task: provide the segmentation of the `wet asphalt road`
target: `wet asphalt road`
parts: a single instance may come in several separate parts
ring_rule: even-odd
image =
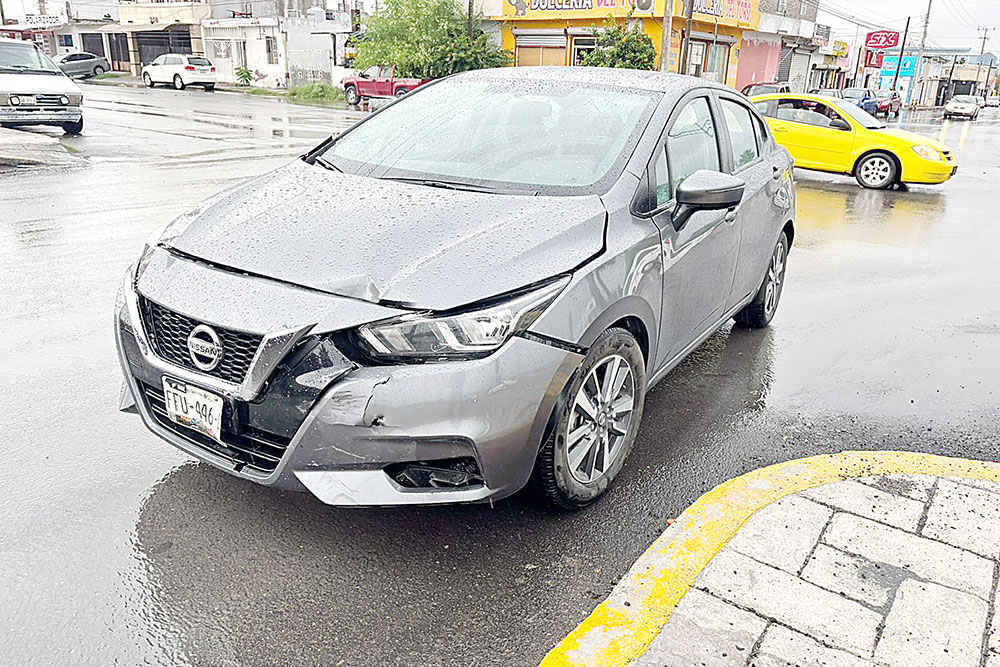
[[[310,497],[258,487],[202,466],[145,432],[137,417],[116,412],[120,373],[113,347],[111,316],[116,284],[149,233],[201,199],[235,182],[267,172],[361,115],[235,95],[87,86],[86,134],[64,141],[80,152],[78,166],[0,171],[0,334],[2,479],[0,497],[0,665],[531,665],[588,613],[671,518],[703,492],[733,476],[776,461],[848,449],[905,449],[1000,461],[1000,228],[997,224],[1000,111],[987,108],[976,122],[943,122],[932,112],[903,118],[905,128],[945,139],[959,155],[960,173],[946,185],[889,192],[863,191],[850,179],[799,173],[798,233],[779,314],[768,331],[722,330],[650,393],[639,441],[621,477],[603,501],[578,514],[549,514],[521,495],[490,507],[352,510],[327,508]]]

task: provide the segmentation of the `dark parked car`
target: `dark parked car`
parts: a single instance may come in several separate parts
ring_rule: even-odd
[[[854,87],[842,89],[843,98],[852,102],[865,111],[873,116],[877,115],[878,111],[878,99],[873,89]]]
[[[110,65],[104,57],[88,53],[69,53],[56,56],[52,59],[58,67],[66,74],[71,77],[76,76],[87,77],[98,76],[110,70]]]
[[[530,481],[553,505],[577,509],[597,499],[619,473],[635,440],[647,391],[729,319],[744,327],[767,327],[781,298],[795,210],[791,160],[747,99],[725,86],[681,75],[598,68],[538,67],[473,71],[424,85],[283,168],[210,199],[151,238],[139,261],[124,275],[117,303],[115,334],[126,383],[121,407],[137,410],[150,431],[190,454],[237,477],[272,486],[306,490],[336,506],[486,502],[512,494]]]
[[[901,112],[902,104],[901,96],[895,90],[878,90],[876,93],[878,104],[878,112],[885,115],[887,118],[891,116],[898,118]]]

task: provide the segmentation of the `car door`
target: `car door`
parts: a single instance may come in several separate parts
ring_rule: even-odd
[[[161,71],[164,65],[165,56],[161,55],[156,58],[147,66],[145,71],[149,74],[151,80],[155,83],[162,81],[162,73]]]
[[[778,98],[771,125],[776,141],[787,149],[794,159],[796,166],[826,171],[843,172],[850,170],[850,152],[853,145],[854,133],[851,129],[845,130],[830,126],[836,120],[844,121],[850,127],[850,123],[830,105],[813,100],[793,97]]]
[[[375,95],[380,96],[391,96],[392,94],[393,67],[381,67],[375,81]]]
[[[663,294],[660,323],[660,342],[656,367],[662,367],[684,351],[721,316],[734,278],[740,233],[733,223],[735,217],[726,211],[703,211],[693,214],[679,230],[675,229],[672,214],[676,208],[675,193],[679,184],[694,172],[703,169],[719,171],[724,169],[719,143],[717,106],[707,90],[687,94],[676,106],[648,168],[650,218],[660,231],[663,266]]]
[[[726,310],[732,309],[757,290],[775,241],[776,231],[781,225],[776,219],[780,212],[774,210],[774,196],[781,184],[785,169],[784,160],[780,154],[776,155],[765,129],[766,125],[757,113],[737,96],[727,93],[719,93],[719,105],[725,130],[723,146],[729,146],[731,173],[745,181],[746,185],[736,221],[740,241],[733,286],[727,299]]]
[[[63,71],[70,76],[77,76],[83,73],[82,62],[83,54],[71,54],[65,57]]]

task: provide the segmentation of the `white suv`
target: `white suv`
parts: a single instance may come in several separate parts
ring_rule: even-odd
[[[147,87],[152,87],[157,84],[171,84],[176,90],[182,90],[188,85],[203,86],[206,91],[214,90],[216,82],[216,69],[211,61],[204,56],[183,54],[162,54],[151,63],[143,67],[142,74],[143,81]]]

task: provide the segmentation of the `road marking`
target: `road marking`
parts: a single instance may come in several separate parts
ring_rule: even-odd
[[[824,484],[851,478],[897,474],[921,474],[1000,482],[1000,464],[909,452],[871,452],[850,451],[785,462],[750,472],[721,484],[699,498],[643,554],[615,587],[610,596],[542,659],[541,667],[599,667],[624,666],[641,655],[668,620],[673,610],[692,585],[698,575],[726,543],[756,511],[788,495]]]

